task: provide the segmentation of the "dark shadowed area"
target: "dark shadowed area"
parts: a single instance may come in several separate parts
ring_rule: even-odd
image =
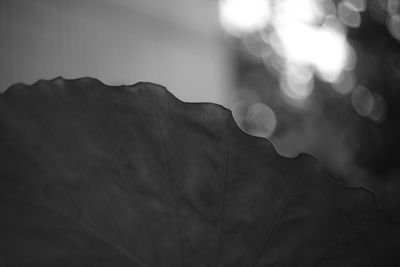
[[[382,196],[372,194],[365,189],[346,186],[329,177],[318,162],[305,153],[293,159],[280,156],[268,140],[249,135],[239,129],[230,111],[219,105],[204,103],[188,103],[180,101],[161,86],[150,83],[139,83],[129,86],[108,86],[92,78],[69,80],[57,78],[49,81],[41,80],[31,86],[20,84],[13,86],[0,96],[0,233],[0,263],[5,266],[34,267],[48,266],[71,267],[81,266],[178,267],[196,266],[201,267],[258,267],[273,266],[322,267],[339,266],[352,267],[399,266],[400,232],[399,212],[390,216],[377,205],[382,202]]]

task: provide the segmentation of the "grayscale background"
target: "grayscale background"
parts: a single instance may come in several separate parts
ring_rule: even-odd
[[[239,126],[251,134],[269,138],[280,154],[291,157],[301,152],[310,153],[319,159],[332,174],[350,184],[366,186],[384,193],[393,198],[400,197],[392,190],[394,184],[399,184],[400,125],[399,121],[400,79],[400,6],[397,0],[167,0],[0,0],[0,92],[16,82],[33,83],[39,79],[51,79],[57,76],[68,78],[90,76],[112,85],[133,84],[139,81],[149,81],[164,85],[179,99],[191,102],[212,102],[221,104],[231,109]],[[375,189],[376,181],[384,181],[384,186]]]

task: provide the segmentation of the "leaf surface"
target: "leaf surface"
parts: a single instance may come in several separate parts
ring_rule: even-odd
[[[279,156],[269,141],[247,135],[238,128],[229,111],[218,105],[205,103],[190,104],[179,101],[161,86],[149,83],[140,83],[130,86],[111,87],[91,78],[68,80],[59,78],[49,81],[40,81],[31,86],[15,85],[0,96],[0,262],[7,266],[277,266],[399,266],[400,236],[400,225],[377,207],[371,193],[339,184],[327,176],[317,161],[305,154],[292,159]]]

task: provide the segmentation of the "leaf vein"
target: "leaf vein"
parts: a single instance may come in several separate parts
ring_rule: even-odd
[[[224,161],[223,172],[220,187],[219,212],[218,221],[217,235],[216,248],[216,261],[215,266],[220,266],[221,254],[222,232],[224,219],[223,215],[224,215],[225,193],[226,181],[227,177],[228,159],[228,152],[229,138],[227,132],[227,121],[229,117],[227,114],[225,119],[224,136]]]
[[[255,265],[261,255],[263,249],[269,240],[275,228],[288,205],[294,194],[298,184],[301,179],[300,175],[296,181],[278,212],[275,216],[272,223],[270,230],[266,232],[266,233],[254,257],[249,266],[251,267]]]
[[[319,256],[315,258],[310,265],[310,267],[314,267],[315,266],[325,258],[325,257],[333,252],[346,238],[349,234],[351,232],[347,231],[339,238],[338,238],[336,242],[335,242],[330,246],[323,251]]]
[[[179,245],[179,251],[181,266],[183,267],[184,265],[183,250],[182,245],[183,247],[183,242],[181,230],[182,228],[181,220],[179,211],[176,191],[175,186],[173,182],[171,168],[168,160],[166,146],[162,131],[159,112],[159,93],[157,90],[156,94],[157,98],[156,97],[157,103],[153,104],[154,108],[154,111],[157,123],[158,131],[161,144],[162,150],[163,159],[165,163],[165,166],[167,170],[171,193],[173,197],[175,204],[174,208],[175,210],[175,214],[177,221],[177,227],[176,232],[177,238]],[[148,102],[150,102],[149,100],[148,98]]]
[[[122,164],[119,158],[118,154],[113,145],[107,137],[106,132],[105,134],[104,126],[102,127],[97,119],[95,115],[94,116],[94,121],[102,136],[105,144],[108,146],[112,153],[111,153],[113,157],[116,164],[117,164],[120,175],[126,180],[124,181],[129,181],[129,180],[122,166]],[[147,232],[153,252],[154,256],[156,255],[156,249],[155,251],[154,241],[151,234],[150,227],[146,218],[141,202],[135,194],[131,194],[131,192],[127,192],[129,197],[131,197],[135,199],[135,200],[138,204],[141,216]],[[83,100],[79,93],[79,99],[82,104],[82,107],[87,107],[87,108],[92,114],[96,114],[95,113],[92,108],[88,105],[83,105]],[[80,93],[82,93],[85,91],[78,83],[78,87],[82,90],[80,90]],[[125,186],[121,186],[121,187],[124,191],[128,191],[127,190]],[[107,122],[109,121],[109,117],[107,117]],[[155,260],[158,257],[154,257]]]
[[[42,204],[39,204],[41,207],[46,208],[63,217],[64,217],[77,225],[79,225],[83,228],[90,232],[101,240],[108,244],[114,248],[119,251],[125,256],[133,263],[139,267],[147,267],[148,265],[141,260],[139,259],[129,251],[112,240],[105,235],[95,229],[95,228],[81,220],[72,216],[67,214],[59,209],[55,206],[49,206],[51,205],[40,203]]]

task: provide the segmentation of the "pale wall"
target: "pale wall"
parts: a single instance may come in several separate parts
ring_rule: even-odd
[[[108,0],[0,0],[0,91],[16,82],[32,83],[41,78],[49,79],[59,75],[68,78],[87,76],[93,76],[109,84],[131,84],[141,81],[150,81],[167,86],[177,97],[187,101],[208,101],[227,104],[227,96],[231,85],[232,67],[229,50],[219,27],[217,13],[217,1],[203,0]]]

